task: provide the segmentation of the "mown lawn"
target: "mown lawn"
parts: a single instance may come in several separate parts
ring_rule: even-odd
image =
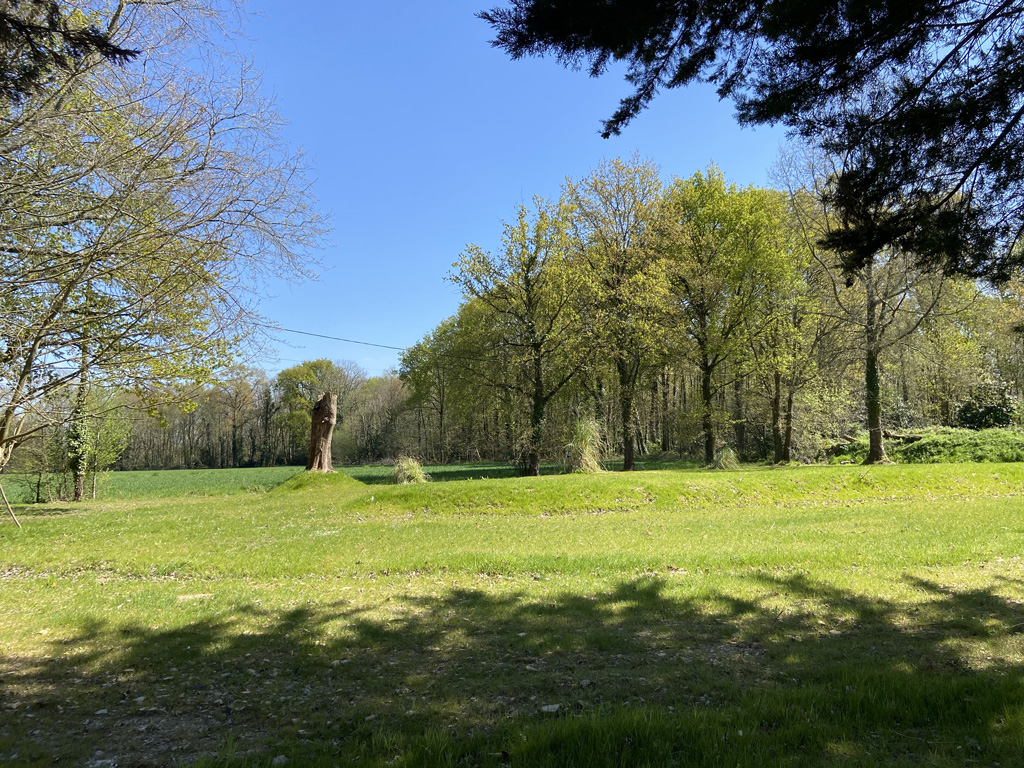
[[[363,484],[343,475],[293,477],[269,492],[141,499],[17,508],[25,530],[0,522],[0,764],[9,765],[267,765],[418,765],[514,766],[1017,765],[1024,759],[1024,466],[987,464],[884,467],[824,467],[732,472],[681,471],[473,480],[401,487]]]

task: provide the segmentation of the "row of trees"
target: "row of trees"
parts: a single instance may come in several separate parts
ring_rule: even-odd
[[[836,167],[808,153],[781,166],[780,180],[793,179],[786,191],[729,186],[715,167],[663,186],[655,166],[637,159],[608,161],[587,178],[566,181],[560,200],[519,209],[495,254],[470,245],[452,276],[466,298],[458,313],[403,356],[402,374],[426,425],[419,449],[432,459],[467,453],[518,455],[527,473],[538,473],[541,456],[554,454],[575,419],[594,415],[621,451],[626,469],[634,467],[637,453],[655,448],[698,455],[710,464],[725,439],[744,455],[786,461],[797,455],[808,457],[864,424],[870,431],[869,462],[885,461],[883,413],[892,427],[957,423],[962,404],[1020,388],[1020,305],[1015,283],[998,290],[927,268],[914,252],[887,246],[855,269],[820,244],[845,229],[845,221],[826,203]],[[470,440],[455,445],[460,422]]]
[[[550,54],[569,67],[587,63],[591,76],[602,76],[614,60],[627,63],[626,78],[635,90],[604,124],[604,136],[619,133],[660,91],[702,81],[716,85],[720,96],[734,100],[741,122],[782,124],[830,158],[832,169],[815,199],[825,207],[832,221],[816,241],[830,248],[850,279],[864,282],[865,310],[862,319],[866,407],[871,437],[870,460],[882,460],[878,357],[896,335],[886,314],[894,301],[902,307],[903,289],[892,297],[877,279],[881,266],[894,258],[912,262],[913,270],[959,274],[1005,284],[1022,265],[1021,237],[1024,232],[1021,151],[1024,146],[1024,11],[1019,3],[978,0],[918,0],[896,4],[878,0],[808,3],[797,0],[767,0],[759,3],[715,2],[662,3],[656,0],[513,0],[479,14],[497,32],[493,44],[515,57]]]
[[[779,165],[780,189],[737,188],[714,167],[665,185],[654,165],[636,158],[606,162],[585,178],[567,180],[559,200],[518,207],[495,253],[469,245],[450,276],[465,293],[459,311],[403,354],[400,373],[371,378],[351,363],[314,360],[284,370],[271,379],[257,369],[233,368],[217,382],[147,398],[108,383],[65,387],[46,401],[55,411],[79,409],[88,415],[67,424],[49,425],[22,451],[12,469],[56,472],[40,496],[81,495],[87,475],[106,468],[231,467],[304,463],[309,443],[311,409],[323,391],[336,393],[339,411],[332,452],[340,461],[381,461],[409,453],[430,461],[489,459],[516,461],[525,473],[536,474],[542,461],[562,458],[564,446],[586,421],[630,469],[644,454],[681,455],[711,463],[724,444],[751,460],[815,459],[865,425],[871,430],[871,461],[884,460],[884,431],[939,425],[978,427],[1008,425],[1024,385],[1024,306],[1018,281],[996,288],[924,267],[912,252],[888,248],[854,271],[820,243],[844,225],[825,204],[833,168],[805,154]],[[187,394],[189,408],[171,401]]]
[[[376,461],[395,456],[408,418],[405,407],[408,397],[405,385],[395,375],[370,378],[353,363],[318,359],[285,369],[271,379],[259,370],[235,367],[217,383],[190,390],[190,405],[166,404],[141,413],[131,393],[90,389],[90,397],[104,397],[105,403],[89,403],[90,415],[75,424],[51,426],[25,445],[12,460],[11,471],[51,476],[40,480],[41,497],[72,497],[75,478],[108,469],[215,468],[304,464],[310,440],[310,412],[322,392],[329,391],[337,395],[339,423],[334,436],[334,455],[345,462]],[[83,449],[77,451],[71,443],[85,436]]]
[[[285,369],[270,379],[259,370],[239,369],[216,385],[195,393],[196,407],[184,410],[172,407],[161,408],[159,419],[140,419],[133,424],[125,451],[115,465],[120,469],[187,467],[215,468],[306,463],[310,439],[311,410],[325,390],[337,395],[337,426],[335,430],[333,452],[339,460],[351,462],[381,461],[397,454],[407,395],[404,385],[396,376],[369,377],[352,362],[318,359]]]

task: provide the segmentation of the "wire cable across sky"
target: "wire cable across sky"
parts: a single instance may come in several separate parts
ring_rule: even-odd
[[[408,348],[339,337],[330,335],[266,325],[262,327],[275,331],[320,338],[365,346],[394,350],[404,352]]]

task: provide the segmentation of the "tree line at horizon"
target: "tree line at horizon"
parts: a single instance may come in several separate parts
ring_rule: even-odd
[[[518,207],[495,253],[470,244],[448,277],[464,291],[460,309],[402,355],[400,371],[370,378],[353,363],[312,360],[283,370],[272,378],[255,369],[236,368],[218,382],[190,392],[191,407],[163,406],[150,418],[136,409],[95,419],[92,467],[141,468],[266,466],[303,463],[308,445],[311,408],[323,390],[338,394],[338,421],[333,452],[342,463],[377,462],[408,455],[433,463],[474,460],[513,461],[524,474],[538,474],[542,461],[559,461],[582,422],[627,469],[643,456],[680,457],[710,464],[726,445],[746,461],[819,461],[829,448],[867,427],[870,462],[885,460],[884,434],[935,426],[987,427],[1011,425],[1024,387],[1024,285],[1016,280],[997,287],[923,267],[910,254],[888,249],[859,270],[849,270],[820,242],[837,223],[821,201],[825,175],[786,191],[730,185],[715,167],[664,184],[655,164],[635,158],[606,161],[587,177],[567,180],[560,200]],[[72,430],[54,427],[11,468],[71,470],[65,459]],[[809,164],[806,156],[784,164],[791,175]]]
[[[638,454],[673,452],[711,464],[726,443],[744,458],[779,462],[817,459],[822,449],[862,427],[869,432],[868,462],[885,461],[884,431],[929,425],[1006,426],[1021,388],[1021,284],[1013,281],[996,286],[953,274],[906,248],[886,247],[856,267],[824,244],[842,236],[846,223],[828,203],[840,160],[808,150],[783,160],[777,173],[787,190],[731,186],[715,167],[663,185],[655,164],[635,158],[606,161],[586,178],[566,180],[560,200],[519,207],[496,254],[469,245],[450,276],[465,295],[460,310],[404,355],[401,370],[418,408],[425,409],[428,439],[420,440],[419,453],[440,459],[448,455],[452,421],[469,421],[477,434],[454,453],[494,455],[484,447],[498,442],[530,474],[537,474],[541,459],[554,459],[581,419],[594,419],[609,448],[631,469]],[[989,409],[989,422],[970,415]]]
[[[1024,126],[1024,14],[1016,3],[923,0],[908,6],[867,0],[814,6],[783,0],[757,5],[579,0],[573,8],[548,0],[514,0],[478,15],[496,31],[495,45],[515,58],[550,53],[599,77],[613,60],[625,61],[634,91],[603,127],[616,134],[662,90],[707,81],[736,103],[741,123],[781,123],[807,145],[779,173],[778,190],[734,187],[715,168],[663,185],[656,168],[638,159],[607,161],[586,178],[567,180],[560,198],[515,211],[498,253],[467,247],[452,276],[466,299],[458,312],[405,354],[399,374],[360,380],[340,415],[338,452],[365,461],[410,452],[429,460],[488,457],[514,461],[529,475],[582,435],[620,455],[627,470],[653,449],[710,462],[726,443],[747,458],[810,459],[858,426],[869,432],[868,462],[886,461],[885,430],[932,424],[979,426],[1012,421],[1020,390],[1020,291]],[[327,226],[310,194],[303,158],[280,141],[279,123],[236,39],[236,3],[39,0],[0,8],[0,471],[59,453],[81,499],[87,472],[102,465],[215,466],[294,461],[303,406],[286,381],[247,371],[251,386],[226,395],[260,323],[254,300],[264,279],[308,277]],[[352,366],[311,360],[301,366],[319,386]]]

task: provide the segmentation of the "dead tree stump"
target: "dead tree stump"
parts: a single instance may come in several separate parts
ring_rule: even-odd
[[[333,472],[331,449],[332,438],[337,416],[337,399],[335,394],[324,392],[312,410],[311,436],[306,471]]]

